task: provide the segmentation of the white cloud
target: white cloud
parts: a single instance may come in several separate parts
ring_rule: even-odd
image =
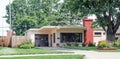
[[[92,15],[87,18],[93,19],[93,20],[97,18],[96,15]]]

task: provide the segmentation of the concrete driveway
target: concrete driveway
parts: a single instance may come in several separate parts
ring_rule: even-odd
[[[41,47],[44,49],[54,50],[66,52],[74,52],[74,54],[80,54],[85,55],[84,59],[120,59],[120,52],[100,52],[92,51],[82,50],[68,49],[64,48],[60,48],[46,47]]]

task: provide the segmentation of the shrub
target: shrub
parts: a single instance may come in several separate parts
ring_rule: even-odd
[[[90,43],[89,42],[88,47],[95,47],[95,43]]]
[[[116,40],[114,43],[114,46],[117,46],[115,47],[120,46],[120,41]]]
[[[84,43],[82,43],[82,47],[85,47],[87,45]]]
[[[32,44],[24,44],[19,46],[21,47],[19,48],[28,49],[33,48],[35,46]]]
[[[34,48],[34,46],[31,41],[32,40],[27,40],[23,42],[19,47],[20,48],[27,49]]]
[[[116,47],[120,47],[120,41],[116,40],[114,42],[114,46]]]
[[[74,46],[79,46],[79,44],[75,43]]]
[[[71,46],[71,44],[70,43],[66,43],[67,46]]]
[[[22,44],[32,44],[31,40],[26,40],[25,42],[24,40]]]
[[[107,43],[109,43],[105,40],[101,41],[99,41],[98,46],[97,44],[98,48],[100,48],[107,47]]]

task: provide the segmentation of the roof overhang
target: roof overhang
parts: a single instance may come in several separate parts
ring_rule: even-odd
[[[86,30],[87,28],[86,27],[76,26],[44,26],[38,29],[30,29],[27,31],[49,31],[61,29],[77,29]]]

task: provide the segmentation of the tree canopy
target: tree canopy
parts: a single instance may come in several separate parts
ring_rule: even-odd
[[[15,31],[17,35],[23,35],[25,31],[29,29],[30,28],[39,28],[46,25],[66,25],[75,24],[79,24],[78,21],[80,20],[79,17],[73,22],[74,21],[70,19],[73,19],[70,17],[74,15],[70,14],[69,13],[65,7],[63,5],[65,4],[61,3],[60,4],[60,0],[15,0],[10,4],[11,6],[11,13],[12,27],[13,31]],[[9,20],[10,15],[9,14],[9,6],[10,5],[6,6],[7,13],[5,17],[7,18],[7,22],[10,23]],[[74,18],[78,17],[75,14]]]
[[[69,11],[74,12],[80,12],[84,15],[89,16],[87,15],[92,15],[93,14],[97,16],[97,18],[95,22],[97,22],[94,24],[97,24],[103,28],[107,35],[107,40],[112,41],[114,41],[116,32],[118,29],[120,25],[120,0],[66,0],[63,2],[67,5],[65,5]]]

